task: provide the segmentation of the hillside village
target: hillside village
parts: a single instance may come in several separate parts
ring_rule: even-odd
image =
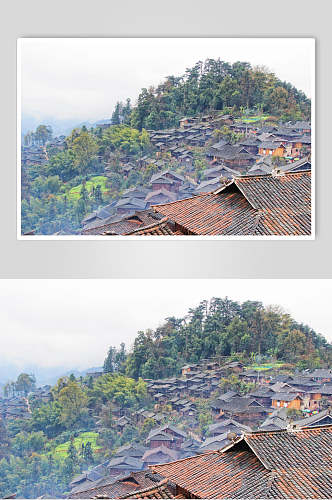
[[[155,424],[146,439],[144,446],[132,444],[119,448],[110,462],[104,464],[106,474],[94,481],[92,471],[82,475],[72,481],[71,498],[93,498],[99,494],[105,494],[108,486],[113,492],[117,485],[123,482],[122,475],[131,475],[160,463],[171,462],[212,451],[216,451],[229,446],[236,437],[252,431],[275,431],[286,430],[290,425],[298,428],[324,426],[332,423],[332,411],[329,405],[332,401],[332,371],[319,369],[312,372],[290,376],[280,375],[270,376],[268,370],[261,373],[254,370],[243,370],[243,364],[236,362],[231,362],[219,367],[218,363],[207,359],[202,363],[183,366],[182,377],[148,382],[148,392],[155,402],[153,410],[141,408],[133,414],[119,410],[118,417],[114,424],[120,432],[132,424],[144,425],[145,421],[152,419]],[[218,385],[222,377],[230,373],[236,373],[242,381],[253,383],[255,388],[246,395],[241,395],[235,391],[230,390],[220,394]],[[208,425],[207,433],[203,437],[199,430],[198,413],[196,399],[208,400],[213,418],[212,423]],[[180,428],[166,421],[175,416],[181,424]],[[138,486],[142,488],[146,485],[142,482]],[[212,393],[216,396],[211,400]],[[110,485],[105,484],[108,479]]]
[[[269,207],[282,211],[284,186],[277,181],[290,178],[293,184],[291,193],[295,201],[297,193],[305,197],[304,209],[308,218],[295,229],[296,234],[310,234],[310,176],[311,128],[308,122],[291,123],[260,127],[235,121],[232,116],[225,115],[217,119],[210,116],[201,117],[203,121],[192,119],[180,119],[180,127],[172,130],[149,132],[151,142],[157,150],[153,158],[145,156],[136,162],[130,162],[122,164],[122,171],[125,176],[143,166],[155,165],[159,172],[153,175],[148,186],[139,186],[125,191],[120,199],[87,216],[83,221],[83,234],[125,235],[218,234],[258,234],[251,231],[252,221],[247,222],[248,215],[242,205],[244,200],[249,207],[247,192],[241,193],[241,207],[238,206],[238,200],[234,198],[228,207],[225,203],[217,208],[223,211],[205,228],[201,228],[200,223],[201,218],[205,218],[210,207],[206,202],[210,197],[206,193],[218,194],[217,199],[223,197],[239,183],[257,186],[257,203],[261,204],[263,200],[263,192],[271,182],[277,184],[275,190],[276,204],[270,201]],[[213,143],[214,131],[226,125],[233,133],[241,135],[242,139],[232,145],[225,138]],[[199,180],[194,167],[194,147],[206,162],[206,168],[199,172]],[[281,231],[275,226],[268,230],[265,224],[266,234],[294,234],[289,224]],[[241,218],[240,226],[231,224],[225,226],[224,219],[229,215],[230,211],[234,211],[232,219]],[[288,208],[291,213],[298,210],[298,205],[290,202]],[[171,169],[167,168],[167,157],[171,160]],[[308,178],[306,185],[302,188],[303,180]],[[187,218],[188,208],[192,217]],[[291,173],[301,173],[296,176],[287,174]],[[174,203],[180,199],[184,202]]]
[[[170,77],[156,88],[142,90],[135,105],[118,103],[111,118],[89,129],[85,126],[74,129],[69,136],[53,137],[50,127],[41,124],[34,132],[30,131],[23,137],[21,154],[22,182],[22,233],[27,234],[130,236],[147,235],[309,235],[311,231],[311,142],[310,99],[288,83],[279,81],[274,75],[251,68],[247,62],[230,65],[219,60],[208,60],[188,70],[182,78]],[[232,81],[237,99],[230,96],[228,86]],[[191,100],[187,98],[188,87],[192,91]],[[206,79],[209,83],[209,91],[206,96]],[[268,199],[263,195],[267,191],[272,192]],[[205,105],[199,104],[203,94]]]
[[[200,362],[183,365],[180,376],[158,380],[145,380],[148,395],[147,404],[134,411],[125,406],[112,405],[112,426],[118,435],[130,435],[130,429],[150,429],[145,439],[134,439],[113,450],[111,458],[88,469],[71,480],[69,498],[121,498],[146,488],[154,489],[165,477],[161,469],[153,468],[159,464],[208,455],[230,447],[244,436],[258,435],[273,436],[275,432],[289,433],[291,429],[332,428],[332,369],[320,369],[291,374],[287,369],[264,366],[249,370],[241,362],[224,359],[205,359]],[[0,399],[0,412],[2,421],[6,423],[31,418],[30,404],[37,400],[44,403],[53,399],[50,385],[34,390],[25,397],[8,397]],[[102,434],[103,420],[98,416],[94,416],[94,429]],[[105,375],[102,371],[93,373],[88,377],[97,380]],[[235,390],[227,389],[227,384],[233,385]],[[242,388],[236,391],[235,384]]]
[[[238,496],[257,483],[256,497],[260,497],[273,469],[279,470],[284,462],[283,472],[271,491],[271,498],[279,497],[279,479],[289,498],[290,485],[300,488],[292,474],[294,460],[286,464],[282,448],[296,445],[294,438],[309,439],[306,451],[309,484],[296,498],[306,498],[317,486],[320,499],[332,486],[319,476],[318,487],[313,479],[323,459],[327,479],[329,472],[324,456],[325,450],[331,451],[332,407],[332,347],[325,337],[308,326],[296,321],[278,306],[267,306],[255,301],[235,302],[228,298],[215,297],[192,308],[181,318],[169,317],[154,330],[139,331],[129,351],[123,342],[119,347],[110,346],[102,367],[60,377],[54,385],[39,386],[32,374],[22,373],[14,380],[5,382],[0,400],[0,496],[23,498],[128,498],[132,495],[153,497],[222,498],[236,493],[236,482],[220,482],[210,492],[206,489],[215,470],[216,459],[232,478],[238,469],[246,471],[239,485]],[[250,445],[252,439],[267,440],[264,449],[270,446],[276,450],[274,467],[270,468],[260,452]],[[201,481],[181,466],[199,468],[206,462],[206,479]],[[238,449],[244,452],[243,460],[239,460]]]
[[[122,155],[116,158],[120,173],[124,179],[152,166],[155,172],[146,184],[134,186],[123,191],[121,195],[82,218],[82,235],[119,235],[242,234],[311,234],[310,215],[311,128],[309,122],[281,123],[276,126],[256,125],[236,121],[229,114],[218,117],[209,115],[199,119],[189,118],[181,120],[179,129],[148,131],[151,143],[151,153],[137,158],[127,155]],[[290,195],[284,186],[285,179],[289,180],[291,194],[295,201],[297,193],[304,197],[302,210],[304,214],[299,227],[295,214],[282,228],[264,223],[261,229],[253,227],[252,220],[257,217],[258,211],[253,208],[264,204],[263,192],[273,184],[275,204],[270,201],[268,208],[280,211],[284,208],[284,199]],[[22,149],[22,166],[42,165],[48,162],[47,149],[62,151],[65,147],[65,136],[53,140],[45,146],[29,146]],[[219,213],[207,227],[201,228],[200,221],[217,202]],[[233,144],[223,137],[215,142],[218,130],[226,126],[232,135],[242,137]],[[114,167],[109,165],[109,159],[100,158],[100,162],[105,164],[103,175],[112,177]],[[287,208],[290,213],[299,211],[298,205],[289,201]],[[224,221],[232,211],[232,224],[225,225]],[[205,168],[197,171],[194,164],[202,164]],[[250,195],[253,188],[256,202],[252,203]],[[230,201],[228,195],[237,191]],[[183,218],[184,213],[188,214],[188,208],[191,216]],[[107,124],[102,128],[107,129],[113,125]],[[239,185],[245,188],[238,191]]]

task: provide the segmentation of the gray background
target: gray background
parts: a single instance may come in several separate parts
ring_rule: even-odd
[[[274,2],[255,0],[220,1],[208,0],[107,0],[59,0],[51,3],[44,0],[31,0],[27,2],[12,0],[3,4],[0,35],[0,43],[2,75],[1,82],[1,196],[1,244],[0,277],[5,278],[66,278],[112,277],[121,278],[149,277],[218,278],[328,278],[332,278],[331,247],[331,157],[328,150],[331,146],[331,13],[329,0],[281,0]],[[143,238],[139,241],[16,241],[16,39],[22,36],[152,36],[313,36],[317,37],[316,56],[316,153],[316,241],[149,241]]]

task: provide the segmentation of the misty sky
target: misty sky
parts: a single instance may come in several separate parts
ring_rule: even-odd
[[[155,280],[0,280],[0,295],[1,341],[0,363],[17,365],[20,369],[33,365],[52,368],[82,369],[102,365],[107,350],[110,345],[119,345],[122,340],[129,346],[133,341],[138,330],[158,327],[167,316],[183,317],[189,308],[197,306],[201,300],[227,296],[235,301],[256,300],[262,301],[266,305],[279,304],[298,321],[309,325],[332,341],[332,280]]]
[[[141,88],[156,85],[169,75],[179,75],[198,61],[218,57],[227,62],[247,61],[254,65],[265,65],[282,80],[288,81],[311,97],[312,93],[311,71],[314,54],[314,39],[239,39],[205,38],[137,38],[79,39],[33,38],[20,40],[21,52],[22,112],[41,121],[50,117],[60,120],[76,119],[80,121],[92,121],[110,117],[116,102],[130,97],[134,103]]]

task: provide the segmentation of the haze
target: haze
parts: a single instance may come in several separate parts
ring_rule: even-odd
[[[332,280],[217,280],[0,280],[0,309],[2,338],[0,358],[0,365],[15,365],[19,370],[31,365],[43,368],[81,369],[102,365],[106,353],[110,345],[118,345],[123,341],[129,346],[134,340],[137,331],[157,327],[168,316],[180,317],[186,314],[189,308],[197,306],[201,300],[227,296],[235,301],[256,300],[262,301],[266,305],[279,304],[298,321],[306,323],[332,341],[332,312],[331,308]]]
[[[290,82],[310,97],[313,91],[311,79],[314,53],[314,39],[295,38],[237,39],[227,38],[113,38],[59,38],[19,39],[21,50],[21,113],[36,123],[49,120],[59,120],[94,121],[110,117],[116,102],[131,97],[132,103],[136,101],[141,88],[159,84],[168,75],[181,75],[198,61],[218,57],[227,62],[247,61],[254,65],[265,65],[281,79]]]

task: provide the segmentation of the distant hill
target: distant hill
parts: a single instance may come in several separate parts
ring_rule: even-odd
[[[87,121],[77,122],[79,121],[74,119],[62,120],[58,120],[52,117],[37,118],[26,114],[22,114],[21,123],[21,134],[24,135],[29,131],[34,130],[41,124],[49,125],[52,127],[54,136],[65,135],[69,135],[74,128],[80,128],[84,125],[88,128],[94,127],[103,123],[111,123],[111,119],[101,119],[96,122]]]
[[[68,370],[67,367],[62,367],[46,368],[33,365],[24,365],[18,366],[10,363],[0,362],[0,393],[1,391],[1,386],[5,385],[10,380],[15,380],[19,374],[23,372],[25,373],[34,374],[38,385],[54,385],[60,377],[67,376],[73,373],[77,377],[84,376],[88,373],[102,370],[102,367],[91,367],[84,370],[80,370],[76,369]]]

